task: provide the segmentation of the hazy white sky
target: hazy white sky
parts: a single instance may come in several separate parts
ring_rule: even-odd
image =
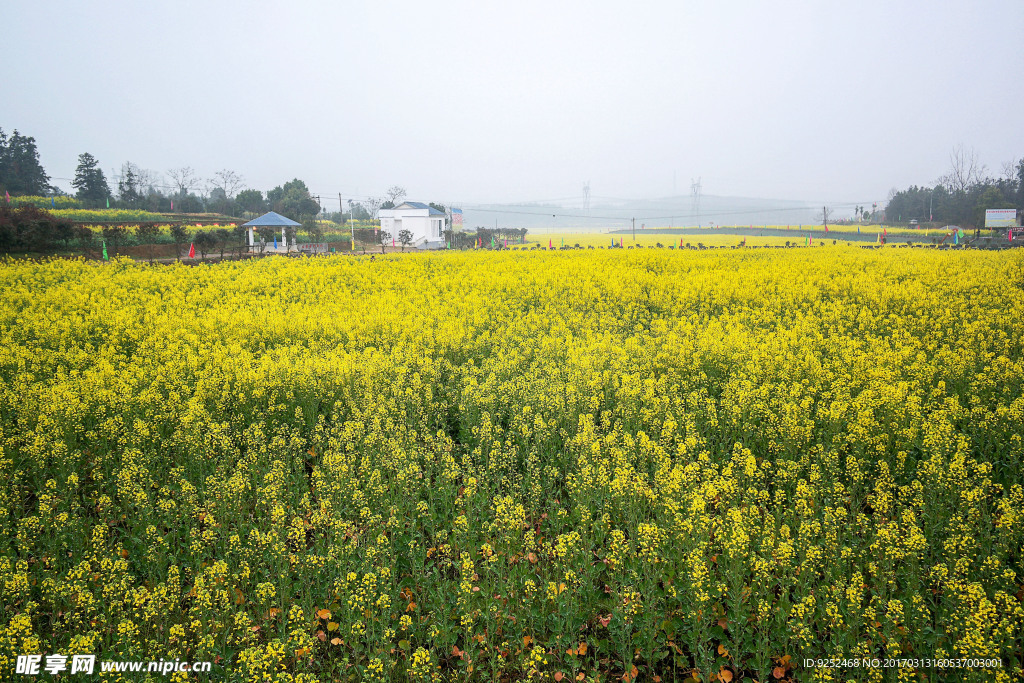
[[[1003,163],[1024,155],[1024,3],[1019,0],[964,1],[644,2],[292,2],[4,1],[0,21],[0,127],[36,137],[44,167],[55,178],[71,178],[80,152],[96,155],[107,174],[127,160],[157,172],[189,164],[206,178],[221,167],[238,171],[253,188],[265,190],[297,176],[322,195],[379,194],[392,183],[406,186],[411,199],[465,203],[579,197],[588,179],[595,197],[650,198],[688,191],[691,177],[702,177],[704,194],[846,202],[884,201],[890,187],[930,183],[946,170],[953,145],[973,148],[995,176]]]

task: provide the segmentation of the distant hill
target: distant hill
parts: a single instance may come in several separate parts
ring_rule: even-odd
[[[636,227],[707,226],[711,224],[722,226],[762,224],[781,225],[815,224],[821,209],[800,201],[705,195],[701,197],[699,214],[694,212],[690,195],[644,200],[593,202],[588,213],[578,205],[546,203],[500,204],[471,204],[463,206],[465,229],[471,230],[476,227],[511,227],[552,232],[565,231],[597,231],[602,232],[630,227],[632,218],[636,217]]]

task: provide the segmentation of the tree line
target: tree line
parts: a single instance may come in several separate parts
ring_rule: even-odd
[[[906,223],[913,220],[920,222],[936,222],[974,228],[984,226],[986,209],[1016,209],[1024,213],[1024,159],[1004,163],[999,176],[991,176],[984,164],[979,163],[976,152],[959,146],[951,153],[949,170],[931,186],[912,186],[903,190],[891,189],[885,211],[885,219],[891,222]]]
[[[380,196],[348,201],[348,207],[340,206],[338,212],[324,213],[318,197],[314,196],[304,181],[296,178],[266,192],[248,187],[242,175],[225,168],[205,179],[190,166],[168,169],[164,176],[130,161],[123,162],[116,178],[108,178],[96,157],[87,152],[79,155],[74,177],[71,181],[75,197],[84,209],[115,208],[149,211],[155,213],[214,213],[228,216],[251,217],[271,210],[302,222],[318,216],[339,222],[376,219],[380,210],[393,208],[401,203],[406,195],[405,189],[397,185],[391,186]],[[43,196],[65,196],[64,192],[54,185],[40,162],[35,139],[15,131],[9,136],[0,128],[0,194]],[[431,203],[432,207],[445,211],[443,206]]]
[[[84,208],[117,208],[145,210],[157,213],[216,213],[228,216],[259,214],[271,210],[293,217],[312,216],[322,211],[320,205],[302,180],[294,179],[265,192],[247,187],[244,178],[233,170],[223,169],[204,179],[190,166],[168,169],[165,176],[128,161],[122,164],[116,182],[108,178],[96,157],[87,152],[79,155],[74,177],[71,181],[75,196]],[[51,183],[51,179],[41,164],[35,139],[16,130],[9,135],[0,128],[0,194],[44,196],[64,196],[64,192]]]
[[[377,219],[379,210],[396,207],[406,196],[405,189],[394,184],[382,196],[348,201],[348,212],[343,205],[338,212],[324,215],[318,198],[313,195],[304,181],[296,178],[265,192],[248,187],[242,175],[228,169],[221,169],[205,179],[190,166],[172,168],[161,174],[129,161],[123,163],[116,178],[108,178],[96,157],[86,152],[79,155],[74,177],[71,181],[75,196],[83,208],[117,208],[149,211],[155,213],[214,213],[228,216],[249,217],[273,211],[300,221],[319,215],[338,221]],[[65,196],[64,192],[54,185],[40,162],[35,139],[15,131],[10,136],[0,129],[0,194],[44,196]]]

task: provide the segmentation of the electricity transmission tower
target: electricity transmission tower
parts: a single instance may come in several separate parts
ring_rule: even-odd
[[[590,210],[590,197],[591,193],[589,179],[583,186],[583,191],[584,205],[583,207],[585,214],[589,216]]]
[[[700,213],[701,191],[701,179],[699,178],[695,181],[691,180],[691,215],[696,218],[697,226],[700,227]]]

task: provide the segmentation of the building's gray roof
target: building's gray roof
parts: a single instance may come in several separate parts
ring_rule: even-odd
[[[300,226],[301,224],[291,220],[275,212],[271,211],[255,219],[243,224],[243,227],[263,227],[261,226],[277,227]]]
[[[421,209],[429,209],[429,215],[445,215],[444,213],[432,207],[425,203],[419,202],[407,201],[398,206],[407,206],[412,208]]]

